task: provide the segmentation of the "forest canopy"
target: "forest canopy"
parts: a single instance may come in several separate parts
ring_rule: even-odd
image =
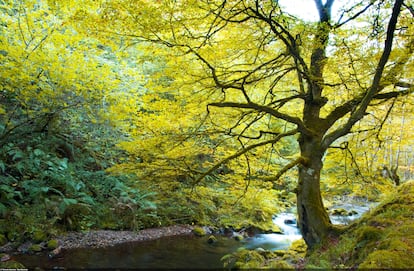
[[[300,228],[308,245],[312,246],[334,231],[321,198],[339,194],[375,199],[391,187],[411,178],[413,173],[413,54],[414,48],[413,3],[409,1],[313,1],[319,16],[318,21],[307,21],[290,14],[276,1],[233,0],[229,1],[191,0],[165,1],[127,0],[101,1],[4,1],[0,3],[1,23],[0,62],[2,66],[0,106],[0,137],[3,153],[0,161],[4,190],[0,207],[4,217],[16,215],[7,211],[7,207],[19,205],[26,194],[37,187],[52,211],[54,203],[60,206],[55,218],[74,225],[68,206],[84,210],[86,216],[105,186],[109,189],[118,183],[121,200],[117,201],[120,213],[132,211],[130,226],[139,227],[172,223],[194,223],[241,228],[251,226],[270,229],[271,215],[297,205]],[[79,167],[86,171],[103,174],[106,184],[97,177],[92,189],[85,172],[79,175]],[[47,167],[55,174],[67,174],[63,180],[55,176],[40,176],[38,172]],[[78,167],[69,172],[70,165],[77,162]],[[24,167],[36,168],[31,175]],[[73,182],[74,191],[64,187]],[[116,203],[117,194],[111,196]]]

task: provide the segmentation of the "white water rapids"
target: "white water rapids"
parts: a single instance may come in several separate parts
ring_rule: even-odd
[[[294,214],[290,213],[281,213],[274,217],[273,222],[282,230],[282,234],[275,233],[267,234],[258,234],[253,237],[247,239],[247,243],[245,246],[246,248],[251,249],[261,248],[269,250],[279,250],[288,249],[293,241],[301,239],[302,237],[296,224],[296,218]]]

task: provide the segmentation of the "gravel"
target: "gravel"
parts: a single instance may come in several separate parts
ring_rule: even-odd
[[[85,232],[69,232],[66,234],[57,238],[63,249],[82,248],[95,248],[112,246],[123,243],[130,242],[152,240],[163,237],[181,235],[187,235],[192,234],[193,227],[188,225],[174,225],[174,226],[155,228],[146,229],[138,231],[123,231],[101,230],[96,230]]]

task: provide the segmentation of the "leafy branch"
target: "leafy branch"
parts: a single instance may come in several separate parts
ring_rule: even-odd
[[[270,144],[274,144],[281,140],[283,138],[289,136],[295,135],[298,131],[296,129],[284,133],[278,134],[275,138],[261,142],[248,146],[242,149],[234,154],[229,156],[222,160],[217,163],[208,170],[202,174],[193,182],[193,186],[197,185],[199,183],[207,176],[211,174],[221,166],[238,157],[256,148]]]

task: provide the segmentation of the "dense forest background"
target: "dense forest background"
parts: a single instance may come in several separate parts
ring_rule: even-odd
[[[300,153],[297,134],[272,142],[269,136],[290,132],[292,123],[249,110],[210,107],[211,101],[218,101],[222,95],[236,99],[240,93],[227,91],[225,84],[218,90],[204,82],[203,72],[211,73],[210,64],[225,66],[234,57],[231,68],[244,69],[241,57],[237,62],[234,44],[238,45],[241,51],[253,54],[249,44],[255,37],[252,31],[243,42],[234,28],[222,34],[221,50],[200,46],[195,53],[207,68],[172,45],[154,40],[138,31],[149,33],[165,27],[156,15],[162,16],[158,1],[139,1],[142,8],[135,11],[118,0],[97,7],[95,1],[13,1],[1,0],[0,5],[0,179],[0,232],[9,240],[33,239],[40,231],[51,235],[70,230],[103,229],[138,229],[176,224],[196,224],[239,229],[249,227],[271,230],[272,216],[295,206],[298,174],[294,167]],[[378,99],[363,119],[347,134],[332,144],[323,158],[324,165],[321,177],[321,190],[326,206],[347,196],[375,201],[401,183],[414,177],[414,139],[413,96],[395,95],[388,99]],[[379,58],[385,31],[384,26],[390,10],[388,1],[373,1],[372,10],[357,18],[363,27],[337,30],[333,39],[326,88],[333,101],[327,105],[330,110],[351,94],[351,90],[344,88],[335,92],[335,83],[349,80],[347,87],[365,89],[373,67]],[[399,84],[389,84],[390,94],[402,87],[404,94],[413,92],[413,49],[412,4],[407,3],[401,16],[396,47],[391,56],[393,63],[404,62],[399,74],[403,80]],[[275,65],[286,65],[274,78],[264,73],[250,82],[256,87],[262,87],[269,78],[282,85],[283,92],[297,87],[288,64],[280,59]],[[312,22],[297,21],[287,15],[283,18],[290,26],[289,32],[301,34],[303,53],[311,42],[316,29]],[[300,115],[297,111],[300,101],[285,100],[276,93],[265,92],[278,100],[273,105],[287,114]],[[167,1],[178,13],[187,14],[199,8],[194,2],[191,6],[175,6]],[[266,45],[275,51],[282,45],[270,42]],[[224,29],[224,25],[217,24],[211,33]],[[262,138],[269,144],[253,143]],[[185,35],[183,31],[181,39],[198,38]],[[217,80],[229,70],[223,68]],[[258,98],[263,93],[255,92],[251,97]],[[195,13],[193,21],[204,14]],[[192,51],[197,45],[183,48]],[[238,75],[227,75],[236,81]]]

